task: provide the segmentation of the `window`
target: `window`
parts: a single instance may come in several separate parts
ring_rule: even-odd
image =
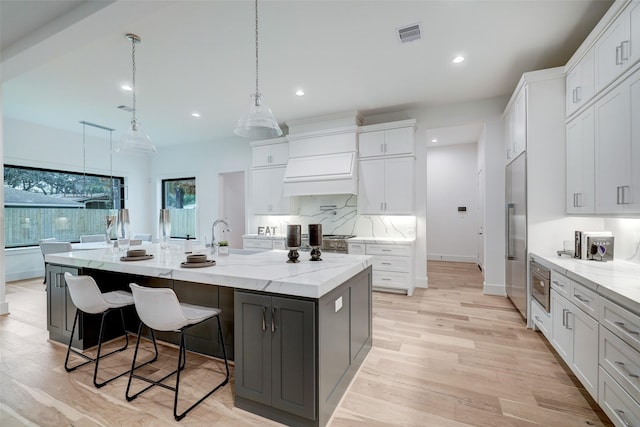
[[[196,182],[195,177],[188,178],[166,179],[162,181],[162,209],[170,209],[171,231],[172,237],[185,238],[189,236],[194,239],[196,235],[196,208]]]
[[[5,165],[4,170],[5,248],[37,245],[39,239],[54,237],[62,241],[78,242],[81,235],[105,233],[105,217],[111,210],[124,207],[124,178],[17,166]]]

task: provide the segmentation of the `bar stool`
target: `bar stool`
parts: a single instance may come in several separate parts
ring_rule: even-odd
[[[96,382],[100,359],[126,349],[129,343],[124,321],[123,308],[135,304],[131,293],[123,291],[116,291],[101,293],[93,277],[89,276],[74,276],[65,271],[64,277],[72,300],[77,309],[74,320],[65,361],[65,371],[70,372],[89,363],[95,362],[93,381],[96,388],[100,388],[112,381],[127,374],[128,370],[118,375],[100,383]],[[98,342],[98,348],[95,358],[90,357],[72,348],[72,342],[80,312],[88,314],[102,314]],[[126,341],[124,346],[101,356],[101,351],[106,315],[115,310],[119,310]],[[69,358],[71,351],[87,360],[73,367],[69,367]]]
[[[141,321],[138,330],[138,337],[126,392],[127,401],[131,401],[155,385],[174,391],[174,402],[173,413],[176,420],[180,421],[190,411],[220,388],[229,382],[229,369],[220,319],[221,309],[193,305],[179,302],[175,292],[169,288],[157,288],[143,287],[131,282],[130,285],[135,303],[135,307]],[[178,415],[177,411],[180,379],[180,373],[186,366],[185,333],[190,327],[197,325],[213,317],[217,318],[218,330],[222,347],[226,372],[226,378],[196,402]],[[155,345],[154,330],[168,332],[180,332],[180,340],[177,369],[157,381],[135,374],[135,365],[143,324],[150,328],[152,337]],[[151,384],[134,395],[129,395],[132,378],[140,379]],[[165,380],[176,373],[175,388],[162,383]]]

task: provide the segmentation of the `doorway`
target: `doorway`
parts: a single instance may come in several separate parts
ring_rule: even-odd
[[[216,231],[223,234],[218,234],[218,240],[227,240],[231,248],[243,248],[242,236],[245,234],[245,226],[246,222],[245,211],[245,171],[223,173],[219,173],[219,213],[218,217],[223,219],[230,224],[231,231],[222,231],[222,227]]]

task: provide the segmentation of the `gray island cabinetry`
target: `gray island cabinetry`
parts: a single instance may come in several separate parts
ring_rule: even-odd
[[[125,263],[108,249],[46,255],[49,289],[48,312],[50,339],[67,344],[69,335],[64,326],[76,311],[64,286],[63,271],[92,275],[103,292],[118,289],[128,290],[129,283],[134,282],[144,286],[173,288],[181,302],[220,307],[227,354],[235,363],[235,406],[288,425],[311,426],[325,426],[372,346],[371,297],[372,276],[371,257],[365,255],[323,254],[323,262],[286,263],[287,252],[278,250],[250,255],[232,255],[218,258],[216,266],[205,268],[180,268],[185,255],[176,249],[162,250],[156,245],[144,246],[155,258]],[[215,329],[202,324],[187,339],[187,349],[219,357],[221,352]],[[100,327],[89,316],[84,316],[75,346],[84,349],[94,345],[93,339]],[[135,331],[138,324],[134,309],[124,315],[128,331]],[[112,331],[114,336],[121,332],[114,321]],[[171,335],[163,335],[160,339],[172,341]]]

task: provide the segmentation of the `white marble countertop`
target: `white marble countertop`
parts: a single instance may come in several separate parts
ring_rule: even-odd
[[[562,274],[594,290],[603,296],[627,308],[640,315],[640,264],[617,260],[605,262],[601,262],[571,258],[567,256],[560,256],[531,254],[533,259]]]
[[[391,237],[366,237],[356,236],[356,237],[349,239],[348,242],[359,243],[370,243],[399,244],[411,244],[415,242],[415,238]]]
[[[159,244],[145,245],[146,253],[155,255],[153,259],[134,261],[121,261],[119,253],[113,253],[112,249],[87,250],[46,255],[45,261],[49,263],[155,277],[232,287],[242,289],[253,290],[318,299],[370,265],[371,256],[327,253],[322,254],[323,261],[317,262],[308,261],[308,253],[301,252],[298,264],[287,263],[287,251],[275,250],[247,255],[231,254],[227,256],[215,256],[216,266],[201,268],[181,268],[180,263],[186,261],[186,256],[175,244],[169,249],[160,249]],[[193,253],[209,253],[205,248]]]

